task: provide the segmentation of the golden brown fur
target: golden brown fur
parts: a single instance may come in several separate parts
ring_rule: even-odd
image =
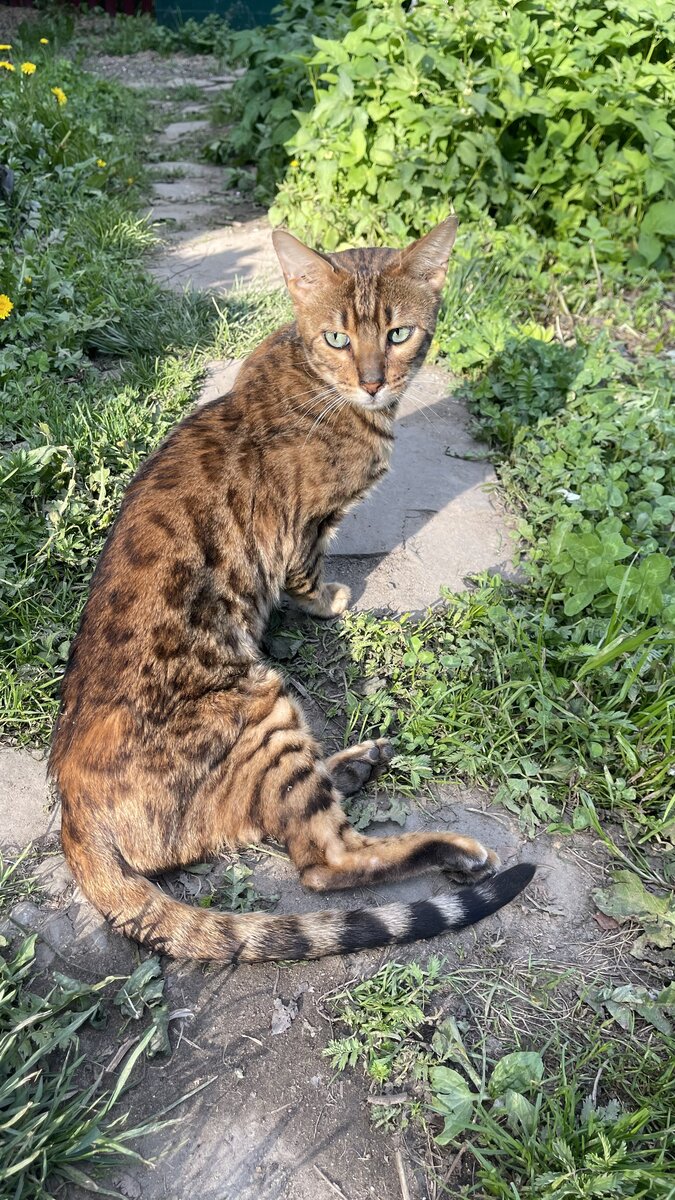
[[[382,739],[325,758],[281,679],[262,659],[259,648],[268,616],[285,590],[307,609],[326,618],[345,610],[348,589],[322,581],[322,551],[341,517],[388,469],[397,400],[422,362],[432,335],[455,224],[450,220],[405,252],[375,250],[320,256],[285,234],[276,234],[277,248],[296,309],[297,323],[273,334],[248,358],[231,392],[188,416],[149,459],[133,479],[98,565],[64,680],[49,769],[62,796],[62,844],[76,879],[95,905],[126,935],[175,956],[223,961],[302,958],[424,937],[480,919],[519,892],[534,871],[520,866],[481,885],[434,900],[351,913],[324,912],[296,918],[254,914],[238,917],[183,906],[165,896],[146,876],[217,854],[222,848],[273,837],[285,844],[305,886],[319,890],[357,885],[441,866],[479,880],[492,874],[497,858],[472,839],[449,833],[373,839],[351,829],[339,801],[379,773],[391,755]],[[324,333],[337,329],[351,338],[344,350],[328,345]],[[388,330],[415,326],[404,344],[392,345]]]

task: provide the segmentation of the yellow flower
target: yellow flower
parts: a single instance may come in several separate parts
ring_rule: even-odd
[[[105,160],[104,160],[100,158],[96,160],[96,165],[100,168],[105,168],[107,164]]]
[[[132,186],[135,181],[134,177],[131,176],[126,179],[127,185]]]
[[[36,65],[31,62],[27,61],[21,64],[21,70],[23,74],[27,75],[31,75],[35,73],[36,69]]]
[[[30,275],[25,275],[24,277],[24,281],[27,285],[32,283],[32,276]]]
[[[7,51],[12,49],[12,48],[11,44],[0,44],[0,50],[3,51]]]
[[[60,106],[64,106],[67,102],[67,98],[64,92],[60,87],[56,86],[51,89],[51,91]]]
[[[48,39],[44,38],[41,38],[40,40],[40,44],[45,45],[49,44],[48,43]]]
[[[3,293],[4,294],[0,294],[0,320],[6,319],[9,315],[14,307],[13,303],[7,295]]]
[[[299,162],[297,159],[293,159],[290,164],[291,168],[295,169],[299,167]]]
[[[3,60],[0,63],[0,68],[4,68],[6,70],[10,71],[14,71],[15,69],[14,65],[10,62]]]

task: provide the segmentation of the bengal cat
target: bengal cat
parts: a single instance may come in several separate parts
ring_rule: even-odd
[[[340,802],[379,774],[392,755],[381,737],[324,758],[283,678],[264,661],[259,648],[268,617],[284,592],[308,612],[328,619],[346,610],[349,588],[323,580],[323,552],[342,515],[381,478],[389,466],[397,404],[426,357],[457,223],[451,217],[405,250],[363,249],[324,254],[310,250],[285,231],[275,231],[274,243],[293,302],[296,322],[270,335],[246,361],[231,391],[191,413],[147,460],[132,481],[101,556],[66,670],[49,768],[62,800],[62,845],[77,883],[117,930],[153,949],[176,957],[224,962],[304,959],[427,938],[474,923],[512,900],[534,876],[534,866],[521,863],[493,877],[498,857],[470,837],[448,832],[373,838],[353,830]],[[432,899],[352,911],[323,911],[301,916],[224,913],[189,907],[169,897],[146,877],[265,838],[284,843],[305,887],[319,891],[359,886],[438,868],[467,876],[473,885]]]

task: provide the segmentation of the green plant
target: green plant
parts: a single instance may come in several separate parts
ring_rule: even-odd
[[[493,0],[452,3],[430,0],[407,12],[385,0],[359,0],[345,36],[314,38],[315,52],[308,64],[307,97],[311,86],[315,102],[299,113],[300,127],[287,144],[288,157],[299,160],[298,170],[287,173],[272,214],[329,248],[356,240],[397,240],[422,232],[445,215],[451,200],[463,217],[490,213],[501,226],[525,222],[540,236],[567,241],[600,259],[666,264],[666,248],[675,220],[675,178],[672,171],[673,137],[666,113],[675,96],[670,68],[675,32],[672,14],[666,3],[642,4],[630,12],[618,4],[602,10],[589,3],[501,4]]]
[[[437,1145],[473,1159],[472,1182],[459,1187],[458,1196],[493,1196],[501,1200],[587,1200],[599,1196],[649,1199],[672,1197],[675,1180],[672,1109],[675,1092],[672,1036],[654,1029],[617,1035],[586,1016],[580,1004],[571,1012],[565,1008],[563,980],[533,971],[528,979],[477,967],[444,972],[435,958],[428,969],[389,964],[372,977],[331,998],[330,1011],[350,1032],[330,1044],[326,1053],[338,1071],[362,1063],[375,1086],[388,1081],[404,1089],[401,1121],[413,1120],[428,1126]],[[664,1005],[673,1012],[672,988],[663,993]],[[488,1045],[502,1047],[506,1038],[516,1049],[489,1051]],[[526,1045],[515,1032],[515,1028],[527,1028]]]
[[[96,1191],[96,1186],[83,1168],[89,1167],[97,1171],[124,1158],[140,1158],[128,1143],[168,1125],[155,1118],[141,1126],[128,1129],[125,1113],[114,1117],[112,1110],[123,1094],[135,1065],[149,1044],[154,1030],[147,1030],[130,1052],[109,1093],[101,1089],[101,1075],[86,1083],[85,1056],[80,1049],[79,1034],[101,1017],[102,993],[112,980],[106,979],[92,985],[57,975],[46,997],[30,989],[36,939],[32,935],[11,952],[6,939],[0,937],[0,1149],[3,1183],[14,1200],[51,1200],[54,1187],[79,1184]]]
[[[231,47],[232,59],[246,67],[246,73],[220,101],[214,119],[231,123],[232,128],[225,138],[214,139],[206,148],[206,155],[213,161],[240,165],[254,163],[258,199],[270,199],[288,163],[286,144],[298,127],[297,109],[306,108],[315,94],[308,82],[306,65],[313,55],[313,35],[333,34],[346,27],[353,0],[318,0],[285,0],[272,11],[276,18],[273,26],[242,31],[233,35]]]
[[[102,52],[114,55],[129,55],[142,51],[153,50],[166,55],[178,52],[190,54],[212,54],[223,59],[231,54],[234,36],[226,20],[215,13],[210,13],[201,20],[189,19],[181,23],[174,29],[157,23],[156,19],[148,14],[142,13],[131,16],[118,14],[105,30],[101,42]]]

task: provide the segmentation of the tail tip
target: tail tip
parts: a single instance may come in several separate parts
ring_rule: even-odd
[[[514,895],[525,888],[535,876],[537,869],[537,865],[531,862],[522,862],[508,868],[500,875],[504,881],[508,881],[510,886],[514,888]]]

